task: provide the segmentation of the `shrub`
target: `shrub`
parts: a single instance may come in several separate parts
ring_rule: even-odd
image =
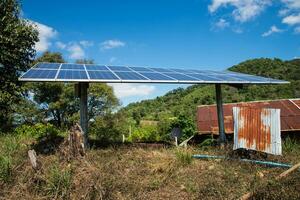
[[[171,123],[171,128],[180,128],[182,132],[182,136],[181,136],[179,141],[181,142],[187,139],[193,135],[195,134],[196,130],[194,121],[190,118],[186,116],[182,115],[181,115]]]
[[[44,137],[54,137],[61,133],[59,129],[57,129],[54,125],[47,123],[48,124],[38,123],[32,126],[30,125],[24,125],[20,126],[15,129],[15,133],[20,136],[29,137],[31,137],[35,139],[40,139]]]
[[[161,141],[161,137],[158,132],[156,126],[152,126],[148,125],[149,126],[139,127],[134,129],[132,133],[128,138],[128,141],[131,142],[154,142]]]
[[[90,134],[96,136],[96,138],[102,142],[112,142],[121,141],[122,137],[122,134],[124,134],[128,133],[128,127],[125,118],[119,114],[106,114],[105,116],[97,117],[94,122],[91,123]]]

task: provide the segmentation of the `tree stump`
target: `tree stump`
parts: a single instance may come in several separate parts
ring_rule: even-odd
[[[82,129],[78,123],[77,122],[74,126],[73,125],[69,131],[68,139],[67,137],[64,142],[60,145],[59,151],[63,159],[71,160],[71,159],[79,157],[83,157],[85,154],[84,135],[84,133]]]
[[[69,151],[68,153],[74,157],[83,156],[85,155],[84,137],[84,131],[83,133],[82,129],[78,123],[77,123],[72,127],[71,128],[69,132],[68,141],[68,147]]]

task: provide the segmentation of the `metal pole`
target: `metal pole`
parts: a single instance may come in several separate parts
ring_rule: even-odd
[[[223,110],[222,95],[221,84],[215,84],[216,92],[216,96],[217,110],[218,118],[219,136],[219,140],[220,144],[224,144],[226,141],[226,137],[224,127],[224,121]]]
[[[87,95],[88,83],[79,83],[80,93],[80,124],[82,129],[84,133],[84,143],[87,148],[88,146],[88,110],[87,99]]]

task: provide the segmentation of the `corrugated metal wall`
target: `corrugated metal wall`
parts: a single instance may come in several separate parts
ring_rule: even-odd
[[[245,102],[225,104],[223,105],[224,115],[224,120],[225,130],[226,134],[233,134],[234,130],[233,122],[233,118],[232,107],[242,107],[261,108],[265,108],[280,109],[281,121],[281,131],[284,132],[296,131],[300,132],[300,99],[285,99],[281,100],[260,101],[250,102]],[[214,134],[219,135],[218,127],[217,114],[217,110],[215,105],[205,105],[197,107],[197,127],[199,134]]]
[[[251,108],[249,107],[233,107],[234,127],[234,149],[242,148],[255,150],[277,155],[281,155],[282,153],[280,125],[280,109]]]

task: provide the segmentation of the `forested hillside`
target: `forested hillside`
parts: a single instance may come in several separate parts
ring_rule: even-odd
[[[258,59],[248,60],[232,67],[228,68],[228,70],[245,73],[280,79],[291,81],[291,84],[279,85],[267,85],[269,86],[258,85],[246,86],[243,88],[238,89],[230,86],[223,86],[223,98],[225,103],[234,102],[273,99],[288,98],[300,98],[300,59],[297,59],[289,61],[283,61],[279,59],[270,59],[262,58]],[[157,120],[166,117],[171,117],[178,116],[181,114],[194,118],[195,117],[196,107],[199,105],[207,105],[215,103],[215,94],[214,85],[194,85],[185,89],[181,88],[176,89],[169,92],[165,95],[151,100],[146,100],[136,103],[132,103],[119,111],[137,121],[141,119],[146,119]]]

